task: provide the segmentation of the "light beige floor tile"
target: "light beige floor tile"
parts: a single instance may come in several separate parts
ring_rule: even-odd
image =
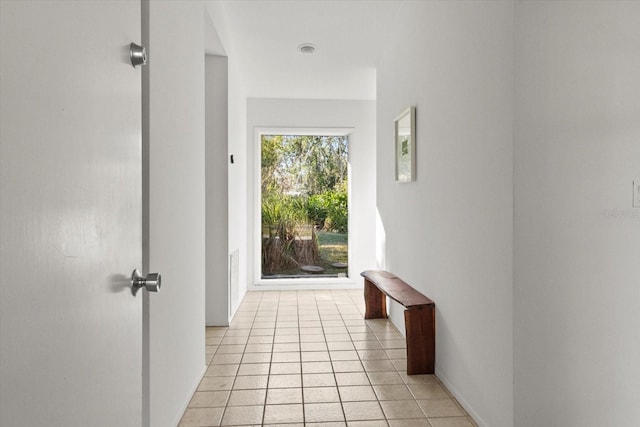
[[[270,362],[271,358],[271,353],[245,353],[243,356],[241,363],[266,363]]]
[[[388,421],[390,427],[431,427],[431,424],[427,420],[423,419],[393,419]]]
[[[327,344],[330,351],[351,351],[355,350],[355,348],[352,342],[348,341],[336,341],[334,342],[330,342]]]
[[[345,319],[344,321],[346,326],[349,333],[363,333],[370,332],[369,328],[367,327],[362,318],[362,314],[355,315],[348,315],[353,316],[359,317],[359,319],[353,318],[355,319]]]
[[[199,391],[195,392],[189,404],[189,407],[225,407],[229,393],[229,391]]]
[[[323,334],[302,334],[302,332],[301,331],[300,339],[301,343],[305,343],[306,342],[310,343],[313,342],[319,342],[323,343],[325,342],[325,338]]]
[[[198,391],[210,391],[231,390],[235,377],[223,377],[205,376],[201,381],[198,387]]]
[[[224,409],[225,408],[188,408],[186,411],[179,425],[181,427],[204,427],[219,426]]]
[[[305,422],[320,422],[341,421],[345,420],[341,404],[339,403],[306,403],[304,406]]]
[[[266,328],[262,329],[252,329],[250,333],[249,343],[251,341],[251,337],[255,337],[262,336],[272,337],[275,333],[275,329],[273,328]]]
[[[302,380],[301,375],[297,374],[289,374],[285,375],[270,375],[269,379],[268,388],[298,388],[302,387]]]
[[[245,320],[247,321],[238,322],[231,325],[227,334],[225,334],[224,338],[245,337],[245,338],[249,336],[247,332],[251,329],[253,322],[252,320]],[[226,342],[229,343],[233,343],[235,342]],[[234,332],[238,330],[240,332]],[[235,343],[240,343],[239,341]]]
[[[326,320],[322,321],[322,326],[326,328],[329,327],[335,327],[344,326],[344,322],[340,319],[341,320]]]
[[[327,342],[352,341],[351,340],[351,336],[347,333],[343,333],[333,334],[325,333],[325,338]]]
[[[385,332],[379,333],[381,332],[374,331],[374,333],[378,339],[380,341],[401,340],[405,339],[404,338],[400,333],[396,332]]]
[[[428,399],[445,398],[449,397],[444,389],[441,385],[437,384],[412,384],[407,385],[416,399]]]
[[[277,344],[284,343],[298,343],[300,342],[299,335],[276,335],[274,338],[274,343],[279,343]]]
[[[366,372],[396,372],[396,368],[391,361],[387,359],[388,360],[363,360],[362,363]]]
[[[387,355],[389,359],[406,359],[407,355],[406,353],[406,349],[386,349],[385,352]]]
[[[350,334],[351,338],[354,342],[357,341],[373,341],[378,342],[377,338],[374,333],[370,332],[365,332],[363,333],[352,333]]]
[[[302,317],[299,322],[299,326],[302,330],[302,328],[317,327],[321,327],[321,322],[317,320],[302,320]]]
[[[328,351],[327,344],[324,342],[301,342],[301,351],[306,352],[313,352],[320,351],[324,352]]]
[[[278,320],[276,324],[276,328],[298,328],[298,325],[297,316],[278,316]],[[292,320],[295,319],[297,320]]]
[[[348,351],[330,351],[330,356],[332,361],[346,361],[350,360],[355,361],[359,360],[358,354],[355,350],[352,350]]]
[[[335,375],[337,384],[340,386],[369,385],[370,385],[367,375],[363,372],[350,372],[348,373],[336,373]]]
[[[271,388],[267,390],[267,398],[266,402],[270,405],[281,404],[303,403],[302,394],[302,388],[287,388],[279,389]]]
[[[384,419],[384,416],[379,404],[376,400],[371,402],[343,402],[343,406],[345,417],[347,421],[370,420],[377,420]]]
[[[273,353],[272,356],[272,360],[271,358],[272,363],[298,362],[300,362],[300,352],[286,352],[284,353]]]
[[[221,337],[206,337],[205,340],[205,344],[208,345],[212,346],[215,345],[220,345],[221,342],[223,338]]]
[[[396,340],[384,340],[380,341],[380,343],[384,349],[401,349],[406,348],[406,340],[402,339],[398,339]]]
[[[281,353],[295,351],[300,351],[300,343],[295,342],[297,343],[276,344],[273,345],[273,352],[276,353]]]
[[[418,400],[417,402],[425,414],[428,418],[435,417],[464,417],[465,413],[460,408],[453,399],[447,398],[437,399]]]
[[[367,373],[368,376],[372,385],[396,385],[405,384],[402,378],[397,372],[393,371],[386,372],[384,371],[380,372],[376,371],[372,371]]]
[[[308,327],[304,328],[300,328],[300,335],[303,336],[307,336],[314,335],[321,336],[323,341],[324,341],[324,332],[322,328],[320,327]]]
[[[321,422],[317,423],[305,423],[305,427],[345,427],[347,423],[343,422]]]
[[[419,418],[425,418],[425,417],[422,411],[414,400],[399,400],[395,401],[385,401],[379,402],[387,419],[396,419]]]
[[[266,336],[260,335],[258,336],[250,336],[248,340],[247,344],[265,344],[272,343],[274,339],[272,336]]]
[[[244,351],[245,345],[243,344],[239,344],[241,345],[221,345],[218,347],[217,354],[224,354],[243,353]]]
[[[433,427],[473,427],[473,424],[465,417],[451,417],[449,418],[430,418],[429,421]]]
[[[362,364],[359,360],[349,360],[345,361],[333,361],[332,363],[334,372],[363,372],[364,368]]]
[[[252,327],[253,332],[258,329],[275,329],[276,318],[275,314],[271,315],[258,313],[254,320]]]
[[[354,341],[353,343],[356,350],[378,350],[382,349],[382,347],[380,343],[376,340],[377,341]]]
[[[406,372],[407,368],[407,360],[405,359],[391,359],[391,361],[397,371],[402,372]]]
[[[283,404],[281,405],[266,405],[264,416],[264,424],[285,423],[299,423],[304,421],[303,408],[302,404]]]
[[[440,384],[436,376],[428,374],[422,375],[407,375],[406,372],[399,372],[399,374],[403,380],[407,384]]]
[[[256,389],[267,388],[267,386],[269,375],[259,375],[257,376],[238,376],[233,386],[233,390],[252,389]]]
[[[264,411],[264,406],[260,405],[254,406],[239,406],[235,407],[227,406],[222,419],[222,425],[241,425],[262,424],[263,413]]]
[[[240,337],[226,336],[222,339],[221,343],[221,347],[223,345],[244,345],[246,344],[248,340],[248,336],[244,337]]]
[[[265,401],[266,393],[266,389],[255,389],[253,390],[233,390],[230,395],[228,403],[228,406],[241,406],[260,405],[264,405]]]
[[[242,354],[216,354],[212,360],[211,364],[215,365],[230,364],[239,364],[242,358]]]
[[[261,344],[247,344],[246,348],[245,349],[245,353],[268,353],[272,352],[273,344],[267,343],[263,343]]]
[[[228,364],[226,365],[210,365],[205,372],[205,376],[235,376],[239,368],[239,364]]]
[[[371,386],[340,386],[339,391],[340,397],[342,402],[357,401],[367,401],[376,400],[376,394]]]
[[[269,374],[270,364],[268,363],[242,363],[239,368],[237,375],[239,376],[248,375],[264,375]]]
[[[299,337],[300,333],[298,328],[286,328],[276,327],[275,334],[276,337],[289,336],[294,336]]]
[[[348,427],[388,427],[388,424],[386,420],[370,420],[368,421],[348,421],[347,424]]]
[[[305,387],[303,390],[304,399],[304,403],[327,403],[340,402],[340,398],[339,396],[337,387]]]
[[[249,328],[245,329],[229,329],[225,335],[225,338],[234,336],[235,337],[245,337],[249,336],[251,329],[252,328]]]
[[[331,362],[302,362],[302,372],[306,374],[309,373],[332,373],[333,371]]]
[[[294,374],[301,374],[301,364],[298,362],[291,362],[289,363],[272,363],[271,368],[270,375]]]
[[[206,354],[205,352],[205,365],[209,365],[213,357],[213,354]]]
[[[205,337],[224,336],[228,328],[224,327],[206,327],[205,330]]]
[[[337,327],[327,327],[323,328],[325,333],[325,336],[332,335],[336,335],[341,334],[348,335],[348,331],[345,326]]]
[[[395,385],[375,385],[374,388],[377,398],[382,401],[385,400],[413,400],[414,398],[412,394],[409,390],[406,385],[400,384]]]
[[[385,351],[383,350],[357,350],[358,354],[361,360],[384,360],[389,359]]]
[[[434,375],[406,375],[406,341],[396,328],[386,319],[363,320],[364,304],[361,291],[324,290],[320,291],[249,291],[229,328],[206,328],[206,359],[210,364],[179,426],[202,426],[231,425],[283,427],[410,427],[415,426],[434,427],[477,427]],[[209,408],[200,405],[216,405]]]
[[[320,387],[335,386],[336,382],[333,374],[329,373],[321,373],[317,374],[302,374],[304,387]]]
[[[301,353],[301,357],[303,362],[326,361],[330,361],[329,351],[314,351],[308,352],[306,351]]]

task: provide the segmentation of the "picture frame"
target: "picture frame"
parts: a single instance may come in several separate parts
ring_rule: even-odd
[[[416,175],[416,157],[415,153],[416,147],[416,132],[415,117],[416,115],[414,106],[410,106],[397,116],[395,120],[394,145],[395,143],[395,178],[396,182],[405,183],[415,181]]]

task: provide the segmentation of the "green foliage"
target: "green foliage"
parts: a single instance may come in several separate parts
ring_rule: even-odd
[[[263,195],[262,202],[262,220],[263,224],[273,225],[283,223],[292,228],[296,226],[307,222],[306,207],[305,199],[302,197],[289,196],[273,191]]]
[[[348,232],[348,197],[346,189],[346,182],[331,190],[308,197],[307,212],[309,218],[321,228],[332,231],[343,233]]]
[[[261,138],[262,172],[262,177],[261,181],[263,194],[268,188],[277,189],[282,193],[287,194],[310,195],[319,194],[338,185],[347,180],[348,168],[348,138],[344,136],[266,135]]]

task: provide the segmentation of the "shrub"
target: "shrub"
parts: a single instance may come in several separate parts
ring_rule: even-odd
[[[346,187],[346,182],[339,184],[333,189],[320,194],[313,195],[308,198],[306,209],[309,220],[313,222],[321,228],[331,231],[346,233],[348,230],[348,197]]]

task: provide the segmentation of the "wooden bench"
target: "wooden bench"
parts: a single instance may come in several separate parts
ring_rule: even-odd
[[[406,334],[407,368],[407,375],[422,374],[433,374],[435,361],[435,303],[402,280],[389,272],[378,270],[368,270],[361,273],[364,278],[365,319],[387,318],[386,295],[406,308],[404,313]]]

